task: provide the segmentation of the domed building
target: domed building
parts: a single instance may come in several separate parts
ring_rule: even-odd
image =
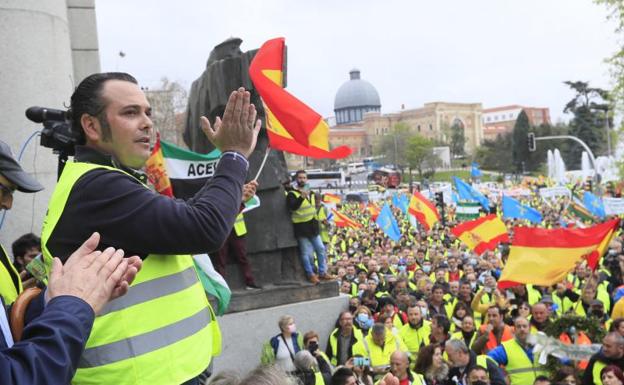
[[[350,76],[350,80],[341,85],[336,94],[334,104],[334,111],[337,125],[345,124],[349,124],[362,121],[364,113],[369,112],[380,112],[381,106],[379,94],[372,84],[360,78],[360,71],[357,69],[353,69],[349,72]]]

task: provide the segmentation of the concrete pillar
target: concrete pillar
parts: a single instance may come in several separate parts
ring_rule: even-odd
[[[0,99],[2,107],[2,122],[0,126],[0,138],[9,144],[16,156],[21,146],[34,131],[41,129],[40,125],[30,122],[25,116],[24,112],[27,107],[35,105],[58,108],[68,105],[73,85],[73,70],[66,2],[62,0],[4,0],[0,12],[0,85]],[[13,208],[7,214],[0,232],[0,242],[7,247],[19,236],[27,232],[39,234],[49,198],[55,185],[57,164],[55,156],[50,149],[41,147],[37,138],[27,146],[21,161],[23,168],[34,175],[47,189],[35,194],[26,194],[15,192]]]
[[[67,11],[70,34],[71,49],[73,65],[74,82],[77,86],[86,76],[96,72],[100,72],[100,67],[97,28],[95,9],[95,0],[67,0]]]

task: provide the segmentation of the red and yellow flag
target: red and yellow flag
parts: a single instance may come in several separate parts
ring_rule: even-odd
[[[150,156],[146,162],[145,169],[150,182],[158,193],[171,197],[173,197],[173,189],[165,167],[163,154],[160,143],[160,136],[157,132],[156,142]]]
[[[381,209],[374,203],[369,203],[367,207],[373,221],[377,221],[376,220],[381,211]]]
[[[332,203],[337,204],[341,203],[341,197],[335,194],[328,193],[324,193],[322,201],[325,203]]]
[[[254,85],[263,100],[266,114],[266,123],[270,146],[276,149],[296,154],[316,158],[326,158],[339,159],[349,156],[352,151],[349,147],[343,146],[330,150],[329,143],[329,127],[320,115],[295,97],[283,89],[283,66],[285,58],[285,38],[277,38],[265,42],[256,54],[250,65],[249,74]]]
[[[428,232],[436,223],[440,221],[440,215],[435,205],[428,200],[418,191],[414,191],[409,204],[408,213],[414,216]]]
[[[331,209],[334,216],[334,222],[337,227],[343,227],[360,228],[363,226],[344,214],[340,212],[335,209]]]
[[[502,220],[493,213],[484,217],[474,220],[462,223],[451,229],[451,232],[463,242],[472,250],[477,254],[481,254],[488,250],[494,250],[500,242],[508,242],[509,239],[506,227]]]
[[[583,229],[569,229],[565,228],[551,229],[520,227],[514,228],[514,236],[508,260],[503,270],[498,285],[501,289],[521,284],[532,284],[544,286],[549,286],[561,281],[575,268],[576,264],[584,258],[587,258],[589,263],[596,263],[606,249],[620,221],[616,219]]]

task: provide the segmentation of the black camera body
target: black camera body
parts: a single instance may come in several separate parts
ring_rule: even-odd
[[[41,137],[40,144],[45,147],[50,148],[56,153],[62,156],[73,156],[75,153],[75,145],[80,143],[81,136],[79,132],[73,129],[69,111],[65,111],[42,107],[33,106],[26,110],[26,117],[33,122],[43,124],[43,128],[41,132]]]

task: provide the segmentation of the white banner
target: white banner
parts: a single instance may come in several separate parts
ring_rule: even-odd
[[[537,332],[539,333],[530,336],[529,338],[533,339],[536,344],[533,351],[533,354],[539,354],[539,363],[543,365],[546,364],[547,356],[551,355],[557,358],[565,358],[576,361],[587,360],[594,354],[600,350],[601,346],[600,344],[583,345],[569,344],[565,344],[556,338],[548,336],[542,332]]]
[[[604,197],[603,200],[604,207],[606,215],[617,215],[624,214],[624,198],[618,198]]]
[[[562,196],[571,197],[571,193],[569,189],[567,187],[561,186],[555,186],[557,187],[544,188],[540,188],[539,190],[540,196],[544,199],[548,199],[557,197]]]

